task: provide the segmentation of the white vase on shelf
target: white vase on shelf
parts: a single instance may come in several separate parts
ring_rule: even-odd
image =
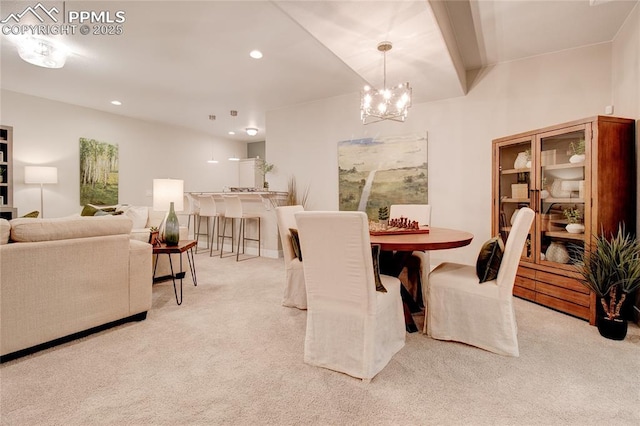
[[[584,154],[574,154],[569,158],[569,162],[573,164],[585,162],[586,155]]]
[[[569,263],[570,257],[567,249],[564,244],[556,241],[553,241],[546,250],[545,255],[546,260],[557,263],[564,264]]]
[[[569,233],[576,234],[584,233],[585,229],[585,228],[584,224],[578,223],[569,223],[565,228]]]
[[[519,169],[526,168],[526,165],[528,161],[527,154],[526,152],[519,152],[517,156],[514,163],[514,167],[515,169]]]

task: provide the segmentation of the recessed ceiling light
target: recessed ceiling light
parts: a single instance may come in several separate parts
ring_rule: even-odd
[[[118,106],[122,105],[122,103],[121,102],[117,100],[113,100],[112,102],[111,100],[111,104]]]
[[[252,136],[253,136],[257,135],[258,131],[258,129],[254,128],[246,128],[246,131],[247,135]]]
[[[235,135],[235,132],[233,131],[229,131],[228,134],[231,135]]]
[[[250,56],[255,59],[261,59],[263,56],[262,52],[261,52],[258,50],[254,50],[250,52]]]

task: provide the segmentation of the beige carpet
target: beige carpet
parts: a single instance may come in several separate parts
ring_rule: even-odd
[[[1,389],[0,421],[2,425],[211,425],[224,424],[331,425],[640,425],[640,330],[633,324],[625,341],[605,340],[587,323],[521,300],[516,300],[521,356],[517,358],[504,357],[458,343],[436,341],[417,333],[408,335],[406,345],[369,384],[342,374],[303,364],[303,347],[306,312],[280,306],[284,274],[282,260],[252,259],[236,263],[234,258],[218,259],[200,253],[196,258],[199,286],[195,287],[186,278],[183,306],[176,306],[170,281],[154,285],[153,307],[146,321],[124,325],[2,365],[0,369]]]

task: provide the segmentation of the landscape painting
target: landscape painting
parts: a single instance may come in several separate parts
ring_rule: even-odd
[[[118,203],[118,146],[107,143],[85,138],[80,138],[80,201],[81,205],[91,204],[100,205],[113,205]]]
[[[428,174],[427,137],[423,135],[412,134],[398,136],[372,137],[339,141],[338,146],[339,188],[339,210],[354,210],[366,212],[370,220],[377,220],[379,207],[395,204],[428,204]]]

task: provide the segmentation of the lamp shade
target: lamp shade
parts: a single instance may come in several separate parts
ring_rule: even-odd
[[[173,202],[176,211],[183,211],[183,200],[184,184],[183,180],[171,179],[153,179],[153,209],[157,211],[168,211],[170,207],[170,203]]]
[[[25,166],[25,184],[54,184],[58,183],[58,178],[57,167],[31,166]]]

